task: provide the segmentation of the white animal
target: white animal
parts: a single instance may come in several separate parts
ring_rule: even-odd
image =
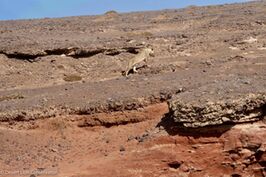
[[[154,56],[154,52],[152,48],[145,48],[143,49],[135,56],[131,59],[129,61],[126,69],[124,73],[125,76],[127,76],[129,72],[133,69],[133,72],[136,73],[137,73],[136,66],[139,63],[143,61],[147,61],[145,60],[150,56]]]

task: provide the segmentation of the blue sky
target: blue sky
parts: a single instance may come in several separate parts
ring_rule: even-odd
[[[227,3],[242,2],[246,0],[184,0],[144,0],[0,0],[0,20],[19,19],[30,19],[34,18],[55,17],[73,16],[82,15],[90,15],[101,14],[109,10],[115,10],[119,12],[143,11],[148,10],[171,9],[176,8],[180,8],[185,7],[189,5],[205,5],[222,4]]]

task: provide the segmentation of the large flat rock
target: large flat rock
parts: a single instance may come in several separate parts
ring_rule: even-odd
[[[235,123],[252,122],[262,120],[266,114],[266,94],[247,94],[249,95],[233,96],[217,99],[210,99],[198,101],[186,102],[182,101],[182,96],[173,98],[169,102],[169,107],[170,111],[169,115],[173,118],[175,122],[180,123],[186,127],[191,127],[195,128],[213,125],[218,125],[231,123]]]

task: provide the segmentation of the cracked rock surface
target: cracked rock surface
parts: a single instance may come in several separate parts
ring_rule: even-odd
[[[266,113],[266,94],[259,94],[255,95],[251,94],[249,95],[244,95],[236,97],[231,98],[227,98],[216,100],[207,100],[199,102],[186,102],[188,103],[182,101],[182,95],[179,97],[175,97],[169,101],[169,107],[170,111],[169,116],[175,120],[175,122],[180,123],[186,127],[201,127],[211,125],[218,125],[226,123],[235,123],[252,122],[257,121],[263,119]]]

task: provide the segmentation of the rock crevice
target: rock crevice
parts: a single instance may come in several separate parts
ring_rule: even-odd
[[[41,51],[28,52],[8,51],[0,51],[0,54],[2,54],[9,58],[11,58],[23,60],[28,60],[33,61],[37,60],[37,58],[46,56],[55,55],[64,55],[75,58],[84,58],[91,57],[98,54],[110,55],[113,56],[118,55],[124,52],[132,53],[134,54],[138,53],[137,51],[142,48],[141,46],[139,47],[131,47],[111,48],[101,48],[89,49],[76,47],[62,48],[49,49]]]

